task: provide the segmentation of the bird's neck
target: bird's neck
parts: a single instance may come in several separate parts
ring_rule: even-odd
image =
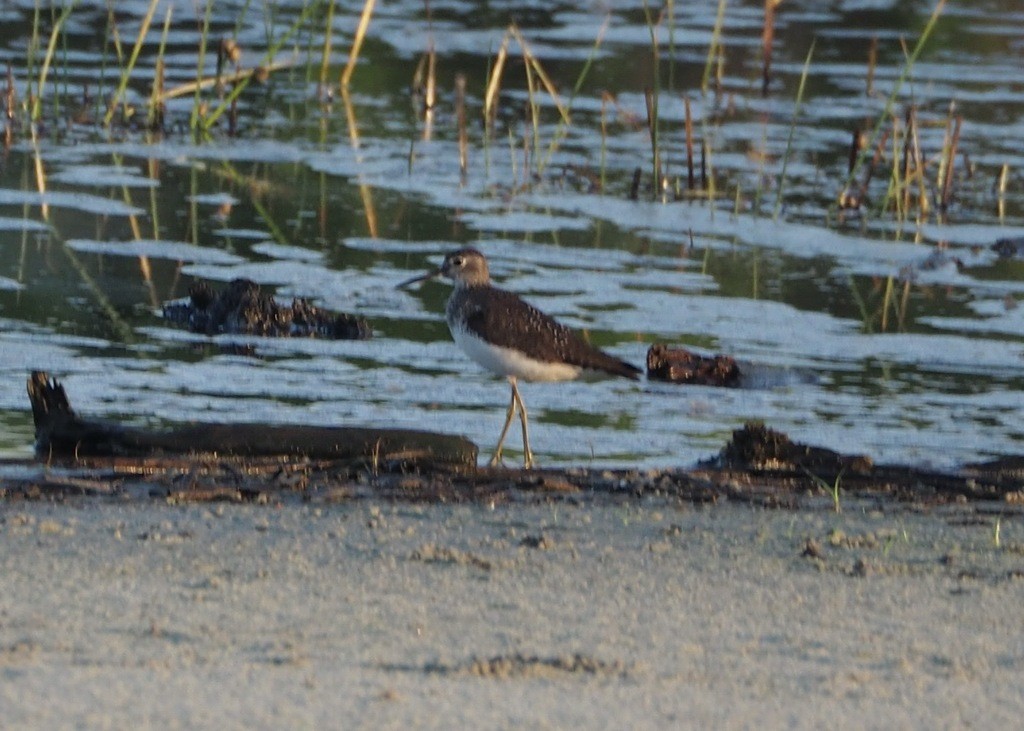
[[[489,279],[485,279],[483,280],[465,281],[463,280],[455,281],[454,286],[456,290],[460,290],[479,289],[488,287],[491,283]]]

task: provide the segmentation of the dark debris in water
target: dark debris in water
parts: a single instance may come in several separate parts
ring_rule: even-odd
[[[313,337],[350,340],[371,338],[372,329],[366,319],[347,313],[337,313],[309,304],[305,299],[297,298],[288,306],[278,304],[270,294],[262,291],[259,285],[247,279],[235,279],[217,293],[207,282],[196,283],[190,290],[189,300],[165,303],[162,317],[175,324],[188,328],[191,332],[209,335],[220,334],[237,334],[278,337]]]
[[[992,246],[992,250],[996,252],[1000,258],[1024,258],[1024,236],[1019,237],[998,239]]]
[[[673,348],[657,342],[649,348],[647,355],[647,378],[675,383],[725,387],[736,387],[740,386],[741,372],[734,358],[725,355],[703,356],[683,348]]]

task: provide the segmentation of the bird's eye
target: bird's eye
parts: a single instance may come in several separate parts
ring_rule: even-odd
[[[461,268],[464,264],[464,260],[462,256],[457,256],[452,259],[453,266]]]

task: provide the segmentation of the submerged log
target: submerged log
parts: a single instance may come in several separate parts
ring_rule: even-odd
[[[647,355],[647,374],[650,379],[687,384],[726,387],[736,387],[740,385],[741,372],[734,359],[726,355],[703,356],[683,348],[673,348],[661,343],[656,343],[649,348]]]
[[[254,424],[220,424],[198,423],[166,431],[154,431],[123,426],[115,423],[80,418],[71,408],[63,386],[44,372],[31,373],[27,386],[36,430],[36,451],[42,456],[61,458],[170,455],[207,455],[253,457],[303,457],[320,460],[353,461],[371,464],[383,469],[395,466],[476,466],[478,449],[474,443],[462,437],[419,430],[364,427],[324,427]]]
[[[163,308],[163,317],[173,323],[186,327],[192,332],[210,335],[222,333],[280,337],[314,337],[349,340],[370,338],[373,330],[365,319],[346,313],[335,313],[315,306],[300,298],[293,299],[290,306],[280,305],[256,283],[246,279],[236,279],[219,292],[215,292],[206,282],[200,282],[191,287],[188,301],[167,302]]]

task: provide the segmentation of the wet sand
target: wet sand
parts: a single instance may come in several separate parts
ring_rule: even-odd
[[[446,506],[365,502],[313,505],[167,505],[157,501],[4,502],[0,504],[0,697],[5,728],[717,728],[912,728],[1015,727],[1024,712],[1024,522],[1019,515],[1001,517],[996,545],[996,515],[974,505],[918,509],[851,499],[839,515],[824,509],[789,511],[728,505],[701,507],[664,500],[587,499],[583,501]]]

